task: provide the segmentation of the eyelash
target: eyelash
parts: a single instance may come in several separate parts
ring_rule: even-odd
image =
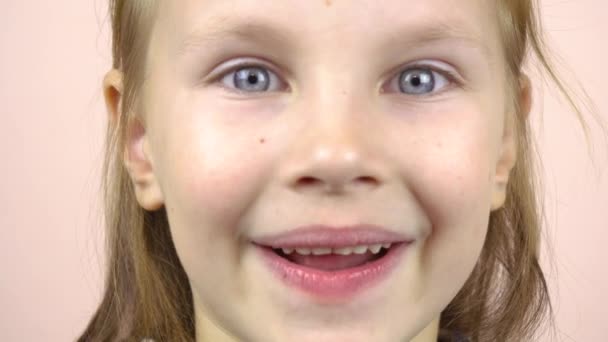
[[[397,92],[402,95],[417,97],[432,97],[454,88],[464,88],[464,81],[455,72],[434,66],[432,63],[417,62],[398,69],[397,74],[391,78],[389,84],[392,84],[395,80],[399,82],[402,76],[406,71],[417,70],[422,70],[431,72],[436,77],[435,75],[445,78],[448,84],[440,90],[434,90],[429,93],[423,94],[410,94],[402,92],[400,88]],[[223,71],[212,79],[209,83],[220,83],[220,86],[230,92],[242,95],[246,95],[270,93],[275,91],[244,91],[234,87],[228,87],[221,82],[228,76],[240,70],[250,68],[258,68],[266,71],[270,77],[270,82],[274,77],[280,82],[285,83],[274,70],[274,68],[268,66],[263,63],[255,62],[244,62],[232,66],[227,70]],[[382,94],[386,92],[383,85],[381,89]],[[230,79],[234,80],[234,74]]]

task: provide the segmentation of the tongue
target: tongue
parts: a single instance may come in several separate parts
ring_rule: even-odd
[[[286,257],[290,260],[295,263],[312,268],[329,271],[345,269],[361,265],[367,262],[374,260],[377,255],[372,254],[369,250],[364,254],[338,255],[336,254],[320,255],[301,255],[294,252]]]

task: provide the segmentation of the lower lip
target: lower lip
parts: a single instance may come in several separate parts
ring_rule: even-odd
[[[400,243],[392,246],[383,257],[359,266],[335,271],[324,271],[296,264],[276,254],[271,248],[254,245],[261,254],[263,260],[275,276],[287,286],[298,289],[318,299],[334,301],[347,300],[367,289],[372,288],[388,278],[398,265],[409,243]]]

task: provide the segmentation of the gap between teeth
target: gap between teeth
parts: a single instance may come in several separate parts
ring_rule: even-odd
[[[326,255],[333,254],[342,255],[361,254],[365,254],[369,250],[373,254],[378,254],[382,248],[389,249],[392,243],[387,243],[385,244],[379,244],[369,245],[338,248],[280,248],[284,254],[290,255],[294,252],[301,255]]]

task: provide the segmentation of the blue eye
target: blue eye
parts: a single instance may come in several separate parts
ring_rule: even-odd
[[[245,92],[265,92],[271,90],[276,90],[276,83],[278,83],[276,75],[270,71],[263,67],[253,66],[247,66],[228,73],[222,78],[223,85],[229,88],[235,88],[240,91]]]
[[[278,76],[266,67],[258,65],[246,65],[225,74],[221,80],[222,85],[231,90],[243,93],[260,93],[274,91],[279,91],[284,87],[282,82]],[[433,68],[425,66],[413,66],[401,72],[396,79],[394,77],[392,82],[397,81],[399,90],[403,93],[411,95],[428,95],[439,91],[453,82],[451,76],[446,76],[445,73],[450,74],[448,71],[442,72],[435,71]]]
[[[437,72],[425,67],[414,67],[416,68],[411,68],[404,71],[399,75],[399,89],[404,93],[412,95],[423,95],[438,91],[450,83],[446,77]]]

